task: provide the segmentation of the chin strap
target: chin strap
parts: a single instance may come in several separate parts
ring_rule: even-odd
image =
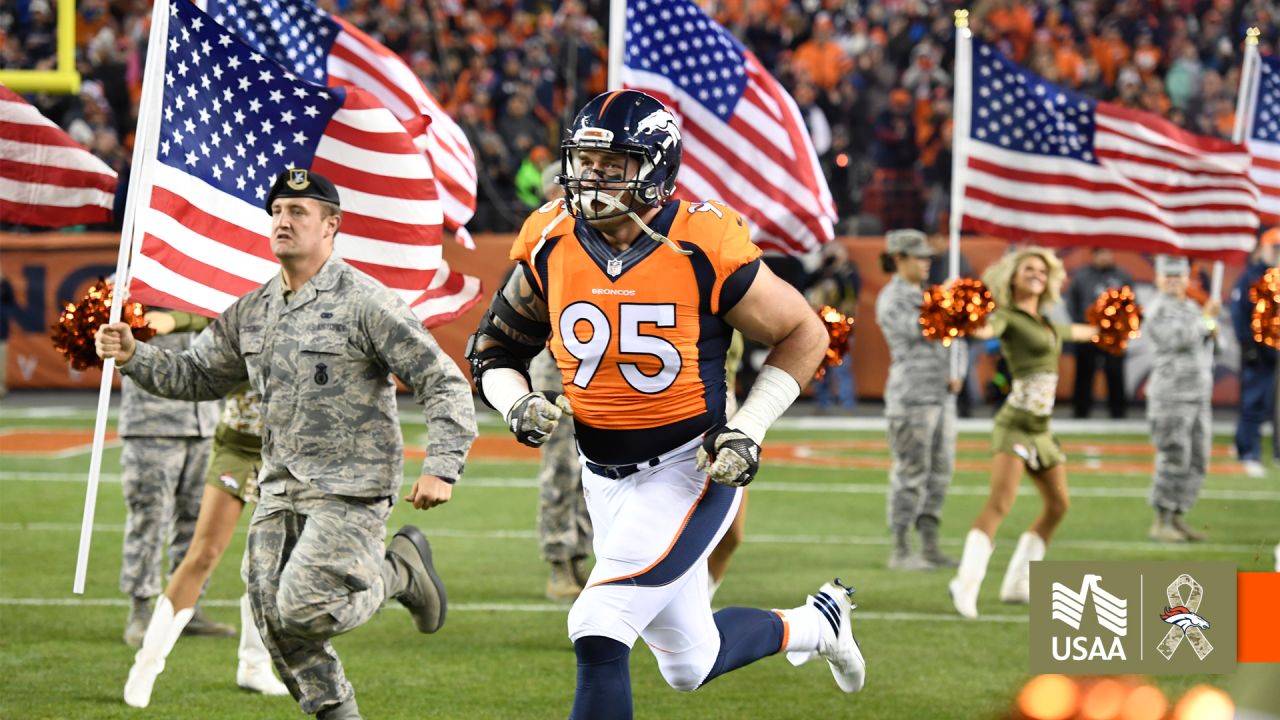
[[[691,255],[692,251],[685,250],[679,246],[667,236],[653,229],[636,214],[633,209],[621,203],[616,196],[596,190],[594,199],[598,200],[611,207],[626,214],[640,227],[645,234],[653,240],[667,246],[680,255]]]
[[[565,218],[571,215],[567,201],[564,205],[564,209],[558,214],[552,222],[545,227],[541,234],[540,241],[545,242],[551,230],[558,226]]]

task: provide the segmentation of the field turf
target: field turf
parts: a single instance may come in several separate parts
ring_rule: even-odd
[[[648,649],[638,643],[631,662],[637,718],[859,718],[986,718],[1007,716],[1018,688],[1027,681],[1027,608],[999,604],[998,584],[1017,537],[1039,508],[1029,484],[1002,528],[974,623],[956,617],[945,592],[948,573],[903,573],[886,571],[885,497],[887,454],[883,432],[777,429],[766,442],[762,475],[751,487],[746,539],[716,600],[716,606],[791,607],[835,575],[857,587],[854,628],[869,663],[866,691],[852,697],[841,694],[820,659],[797,669],[776,656],[721,678],[690,695],[667,688]],[[0,718],[302,718],[292,699],[248,695],[235,687],[236,640],[187,638],[179,642],[146,710],[128,709],[120,694],[134,652],[120,640],[128,605],[117,589],[124,510],[120,490],[118,441],[106,450],[86,593],[71,594],[84,494],[91,415],[0,411]],[[336,643],[366,718],[565,718],[572,703],[575,661],[565,628],[566,607],[543,599],[547,566],[539,558],[535,529],[537,464],[491,421],[451,504],[425,513],[400,505],[389,524],[417,523],[428,533],[451,599],[448,625],[437,635],[422,637],[395,603]],[[1049,559],[1218,559],[1234,561],[1241,571],[1270,570],[1280,499],[1276,478],[1248,479],[1224,456],[1227,438],[1217,438],[1214,473],[1190,519],[1209,533],[1208,542],[1175,547],[1147,542],[1150,449],[1145,435],[1064,437],[1071,459],[1072,509],[1050,550]],[[982,435],[961,436],[960,467],[942,519],[947,551],[958,556],[962,537],[986,493],[986,446]],[[239,573],[247,515],[211,583],[203,606],[216,619],[238,624]],[[1230,677],[1161,677],[1154,681],[1173,699],[1198,682],[1230,688]],[[424,426],[407,422],[407,445],[421,447]]]

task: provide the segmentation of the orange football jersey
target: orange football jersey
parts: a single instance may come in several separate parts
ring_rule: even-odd
[[[557,199],[532,213],[513,246],[511,258],[526,264],[541,296],[548,302],[552,333],[549,343],[574,412],[574,423],[581,449],[594,463],[617,464],[645,461],[688,441],[723,419],[726,390],[724,364],[732,330],[721,318],[743,295],[757,271],[761,250],[750,241],[748,225],[733,210],[717,202],[670,202],[650,224],[691,254],[685,256],[643,234],[625,251],[617,254],[592,227],[562,214],[563,201]]]

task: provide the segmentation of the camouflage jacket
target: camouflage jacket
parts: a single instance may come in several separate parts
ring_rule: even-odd
[[[121,437],[212,437],[219,419],[220,404],[217,400],[197,402],[159,397],[145,390],[128,377],[124,377],[121,386],[122,395],[119,415],[118,432]],[[196,334],[191,332],[176,332],[172,334],[154,337],[150,342],[153,346],[179,352],[189,347]]]
[[[938,342],[925,339],[920,324],[920,310],[923,300],[923,288],[911,285],[895,274],[881,291],[876,299],[876,318],[890,350],[891,362],[884,392],[886,415],[902,414],[906,407],[943,403],[950,395],[947,385],[951,372],[950,349]],[[967,344],[958,342],[956,352],[961,354],[958,367],[967,368]]]
[[[120,369],[141,385],[165,396],[207,399],[221,397],[247,378],[260,394],[263,419],[263,464],[259,485],[263,492],[293,476],[328,493],[371,498],[395,494],[403,481],[403,449],[392,372],[412,390],[416,402],[424,406],[429,432],[423,473],[457,480],[476,430],[470,387],[457,367],[395,293],[335,257],[330,259],[309,282],[286,299],[280,275],[243,297],[224,312],[188,351],[176,353],[140,344],[136,355]]]
[[[1146,387],[1146,394],[1150,403],[1171,402],[1203,402],[1208,400],[1212,385],[1213,339],[1204,321],[1202,307],[1189,298],[1181,301],[1162,294],[1151,303],[1142,322],[1142,333],[1149,338],[1153,348],[1152,368]]]

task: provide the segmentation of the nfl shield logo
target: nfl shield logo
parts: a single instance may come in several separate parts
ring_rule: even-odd
[[[307,169],[297,168],[290,168],[287,184],[292,190],[302,190],[309,186],[309,181]]]
[[[620,260],[616,258],[608,260],[606,272],[611,277],[616,277],[622,272],[622,264]]]

